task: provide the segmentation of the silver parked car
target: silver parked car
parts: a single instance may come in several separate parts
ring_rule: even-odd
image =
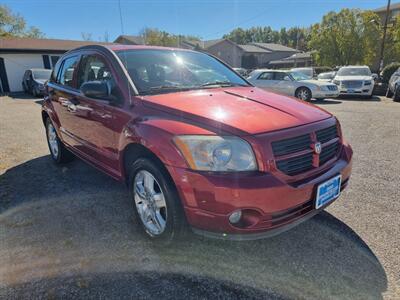
[[[339,87],[340,95],[357,95],[366,97],[371,98],[375,82],[372,76],[372,74],[368,66],[344,66],[339,69],[333,81]]]
[[[302,100],[308,101],[312,98],[319,100],[326,98],[333,98],[338,97],[339,93],[337,85],[326,82],[311,79],[302,73],[293,71],[274,70],[266,69],[258,69],[260,70],[255,70],[249,75],[248,80],[254,85],[261,88],[272,91],[296,97]]]

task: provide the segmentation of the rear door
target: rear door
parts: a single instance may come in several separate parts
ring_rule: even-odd
[[[48,84],[49,97],[52,103],[57,116],[60,128],[59,133],[63,141],[68,144],[77,148],[81,148],[82,145],[74,134],[76,125],[75,115],[71,111],[76,100],[77,91],[75,78],[80,56],[76,54],[63,58],[57,75],[55,73],[56,79]]]

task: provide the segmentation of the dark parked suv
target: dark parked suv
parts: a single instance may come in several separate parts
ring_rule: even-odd
[[[29,69],[25,71],[22,81],[22,86],[25,93],[27,93],[31,94],[36,97],[44,94],[45,86],[46,81],[49,80],[52,70],[44,69]]]
[[[43,105],[42,116],[46,129],[48,144],[53,160],[58,163],[66,162],[76,155],[117,180],[125,181],[129,187],[135,219],[149,238],[169,241],[190,227],[197,233],[219,238],[254,239],[274,235],[286,230],[315,215],[338,198],[342,190],[347,186],[351,171],[352,149],[344,140],[338,120],[328,112],[305,102],[256,88],[219,60],[205,53],[180,49],[143,46],[112,45],[108,46],[87,46],[68,52],[58,62],[47,85],[48,90]]]
[[[390,78],[386,95],[388,98],[393,97],[393,100],[396,101],[400,101],[400,68],[398,68],[392,75]]]

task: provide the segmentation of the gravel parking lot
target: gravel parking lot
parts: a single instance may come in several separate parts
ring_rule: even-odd
[[[290,231],[270,239],[247,242],[227,242],[192,236],[167,248],[156,247],[142,238],[132,220],[133,214],[126,187],[77,159],[70,164],[60,167],[51,163],[40,118],[40,101],[23,97],[0,97],[0,298],[146,298],[150,297],[177,298],[251,298],[388,299],[400,299],[400,104],[386,98],[326,100],[317,104],[336,115],[341,122],[345,137],[350,141],[354,150],[353,175],[349,186],[340,199],[319,215]]]

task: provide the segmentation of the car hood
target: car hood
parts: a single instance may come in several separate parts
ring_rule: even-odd
[[[363,80],[367,81],[368,80],[372,80],[372,76],[337,76],[333,79],[337,80],[341,80],[339,81],[346,80],[360,80],[364,81]]]
[[[254,134],[278,130],[302,125],[326,119],[333,115],[315,106],[293,98],[277,94],[253,87],[233,87],[227,88],[206,89],[156,95],[147,96],[143,96],[143,105],[161,110],[174,115],[182,119],[189,119],[194,121],[202,126],[210,126],[219,130],[229,132],[235,134]]]

